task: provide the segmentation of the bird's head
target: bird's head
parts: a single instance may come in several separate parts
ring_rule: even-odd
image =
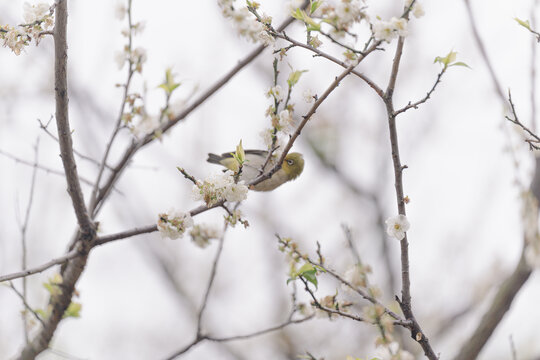
[[[289,153],[285,158],[282,165],[282,169],[287,176],[287,180],[292,180],[298,177],[302,173],[304,166],[304,160],[302,154],[294,152],[295,153]]]

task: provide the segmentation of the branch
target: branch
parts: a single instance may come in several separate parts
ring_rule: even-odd
[[[86,265],[90,242],[95,238],[95,229],[86,209],[79,181],[73,153],[71,133],[68,120],[67,62],[67,41],[66,37],[67,19],[67,0],[57,0],[54,32],[55,52],[55,82],[56,104],[56,116],[60,149],[68,186],[68,192],[71,198],[79,226],[78,238],[75,257],[64,266],[61,271],[62,279],[62,294],[57,296],[51,296],[49,300],[49,306],[51,310],[50,316],[45,320],[45,324],[30,342],[23,349],[19,357],[22,360],[33,359],[40,353],[48,347],[57,327],[70,303],[75,289],[75,285]]]
[[[221,337],[205,336],[204,338],[207,340],[217,342],[223,342],[247,339],[262,335],[276,331],[284,328],[292,324],[298,324],[312,319],[315,315],[311,315],[304,318],[293,320],[289,320],[275,326],[248,334],[242,335],[238,335],[226,337]]]
[[[28,276],[33,274],[40,273],[56,265],[63,264],[79,255],[77,251],[74,250],[60,257],[51,260],[39,266],[14,273],[0,276],[0,282],[6,281]]]
[[[55,54],[55,89],[56,111],[56,118],[60,150],[68,187],[67,190],[71,198],[79,226],[82,232],[87,238],[91,238],[94,232],[93,225],[86,209],[83,194],[80,185],[77,169],[76,162],[74,158],[71,131],[69,123],[69,114],[68,103],[69,101],[67,83],[67,36],[66,32],[67,20],[67,7],[66,0],[58,0],[56,10],[54,34]]]
[[[36,319],[37,320],[43,325],[45,325],[43,321],[39,315],[33,310],[27,302],[26,300],[26,296],[20,293],[16,288],[10,280],[9,285],[11,288],[21,300],[22,301],[25,308],[33,314]],[[26,316],[25,318],[25,323],[24,325],[26,329]]]
[[[419,105],[426,102],[431,96],[440,82],[443,75],[447,69],[447,67],[443,67],[441,71],[437,76],[437,78],[434,84],[430,90],[429,90],[424,98],[413,103],[409,102],[406,106],[394,112],[394,116],[396,116],[412,108],[417,109]]]
[[[531,139],[524,139],[529,145],[530,149],[540,150],[540,146],[535,144],[540,144],[540,138],[520,121],[517,115],[514,104],[511,97],[511,93],[509,89],[508,94],[508,99],[514,119],[513,119],[508,116],[504,116],[507,120],[520,127],[533,138]]]
[[[49,173],[60,176],[65,177],[65,173],[61,171],[54,169],[35,163],[20,158],[5,151],[0,149],[0,154],[1,154],[13,160],[17,163],[19,163],[30,166],[46,172],[47,173]],[[85,178],[79,177],[80,181],[87,184],[91,186],[93,185],[93,183]]]
[[[202,338],[202,317],[207,304],[210,292],[216,275],[218,263],[220,259],[222,252],[224,243],[225,233],[228,227],[229,223],[225,221],[225,223],[222,235],[219,240],[218,248],[213,262],[211,272],[206,289],[204,295],[202,303],[197,315],[197,325],[196,338]]]
[[[384,98],[387,114],[391,147],[392,158],[394,170],[395,186],[398,213],[402,215],[406,215],[402,175],[403,171],[406,167],[401,164],[397,131],[396,124],[396,116],[393,104],[393,95],[395,88],[401,58],[403,51],[404,41],[404,37],[399,37],[393,61],[390,77]],[[411,301],[408,244],[408,239],[406,233],[405,236],[400,242],[401,258],[401,274],[402,282],[401,299],[395,296],[404,314],[406,319],[412,323],[410,327],[411,337],[420,344],[426,356],[431,360],[437,360],[438,358],[431,346],[427,337],[423,332],[415,318],[412,308]],[[403,16],[408,20],[408,12]]]
[[[295,40],[286,35],[284,32],[280,33],[276,32],[272,34],[277,37],[285,40],[289,42],[295,46],[301,47],[308,50],[313,52],[319,56],[331,61],[346,69],[349,66],[344,62],[322,51],[311,46]],[[382,97],[384,93],[382,89],[373,81],[365,75],[355,70],[352,70],[351,73],[355,75],[367,83],[378,95]],[[381,41],[376,42],[376,46],[380,45]]]
[[[527,266],[524,253],[522,252],[520,259],[513,272],[501,285],[491,304],[490,308],[486,311],[472,335],[461,349],[455,360],[473,360],[477,358],[484,345],[489,339],[496,328],[510,307],[515,297],[523,285],[528,280],[533,270]]]
[[[114,234],[100,237],[96,238],[92,245],[93,247],[98,246],[114,241],[119,240],[138,235],[157,231],[157,225],[154,224],[139,228],[137,228]]]

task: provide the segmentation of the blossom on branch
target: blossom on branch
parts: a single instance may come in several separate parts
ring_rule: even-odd
[[[174,209],[170,209],[167,213],[162,213],[158,215],[158,219],[157,226],[159,231],[162,236],[169,238],[173,240],[182,237],[187,228],[191,227],[193,225],[193,221],[189,213],[184,213]]]
[[[408,231],[410,227],[410,223],[405,215],[401,214],[390,218],[385,221],[387,227],[386,231],[388,235],[397,239],[401,241],[404,239],[406,231]]]

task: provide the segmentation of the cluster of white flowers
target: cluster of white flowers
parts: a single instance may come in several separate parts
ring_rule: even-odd
[[[135,125],[131,124],[128,126],[135,137],[140,138],[152,133],[159,128],[160,124],[159,119],[156,117],[145,114],[141,117],[139,122]]]
[[[142,65],[146,62],[147,58],[146,48],[138,47],[130,51],[130,49],[126,47],[123,51],[115,53],[115,62],[117,63],[118,69],[122,69],[125,63],[129,61],[135,65],[135,70],[141,73],[142,69]]]
[[[410,224],[406,216],[401,214],[390,218],[385,221],[387,227],[386,231],[388,235],[393,237],[400,241],[404,239],[406,232],[410,229]]]
[[[247,198],[248,187],[245,185],[244,181],[234,182],[234,173],[229,170],[227,172],[212,175],[203,182],[198,182],[193,188],[193,195],[196,200],[202,200],[210,207],[223,200],[232,202],[236,202],[244,200]]]
[[[221,231],[217,227],[205,224],[198,224],[194,225],[190,232],[190,237],[191,235],[192,240],[198,247],[202,248],[206,248],[210,243],[210,239],[218,239],[221,235]]]
[[[284,93],[282,88],[280,85],[276,85],[269,89],[267,93],[266,94],[267,98],[272,97],[278,102],[282,101],[284,98]]]
[[[267,33],[264,26],[256,20],[254,16],[249,11],[247,7],[235,8],[234,5],[235,0],[218,0],[218,5],[221,7],[223,16],[232,21],[238,33],[242,36],[254,42],[260,41],[267,45],[273,44],[274,40],[272,36]],[[262,17],[263,22],[268,23],[272,20],[266,15]]]
[[[366,7],[363,0],[336,0],[323,3],[313,15],[323,18],[327,22],[332,24],[333,26],[332,32],[336,35],[340,37],[345,35],[345,31],[348,31],[354,24],[359,22],[363,19],[368,19],[368,16],[365,12]]]
[[[383,360],[413,360],[416,358],[412,354],[407,351],[400,349],[399,343],[395,342],[390,342],[392,343],[379,347],[376,353],[376,358]]]
[[[287,109],[283,110],[279,113],[279,123],[278,121],[279,128],[282,132],[287,133],[291,133],[295,128],[295,122],[291,111]]]
[[[425,15],[425,12],[421,3],[418,2],[420,1],[415,1],[415,2],[411,10],[411,13],[417,18],[419,18]],[[405,6],[408,7],[410,6],[413,0],[406,0],[405,2]]]
[[[16,55],[20,55],[23,48],[28,45],[33,38],[38,46],[41,35],[44,31],[49,31],[53,26],[54,20],[50,10],[50,5],[46,3],[41,3],[34,5],[25,2],[23,6],[23,16],[25,24],[15,27],[7,25],[5,26],[0,26],[0,40],[3,40],[3,46],[11,49]]]
[[[166,237],[174,240],[182,237],[187,228],[193,226],[193,221],[189,213],[184,213],[174,209],[170,209],[167,213],[163,213],[158,215],[158,219],[157,226],[160,233],[162,237]]]
[[[358,288],[361,287],[366,287],[367,284],[366,273],[371,271],[370,269],[358,264],[355,264],[346,270],[344,276],[344,280],[354,287]],[[343,288],[348,290],[348,286],[344,286]]]
[[[389,42],[393,39],[399,36],[404,37],[408,36],[408,23],[406,19],[400,18],[392,17],[390,21],[378,20],[374,22],[372,27],[375,39]]]

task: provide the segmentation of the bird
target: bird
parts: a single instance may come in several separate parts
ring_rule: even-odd
[[[302,173],[304,166],[304,160],[302,154],[295,152],[287,154],[280,169],[273,174],[270,178],[250,187],[256,191],[271,191],[275,189],[286,182],[296,179]],[[261,150],[245,150],[245,161],[240,175],[240,179],[249,182],[259,176],[261,168],[266,160],[269,151]],[[239,170],[239,165],[237,160],[233,157],[232,153],[224,153],[220,155],[209,152],[207,162],[224,166],[229,170],[236,172]],[[276,155],[272,155],[264,169],[264,173],[274,167],[278,158]]]

